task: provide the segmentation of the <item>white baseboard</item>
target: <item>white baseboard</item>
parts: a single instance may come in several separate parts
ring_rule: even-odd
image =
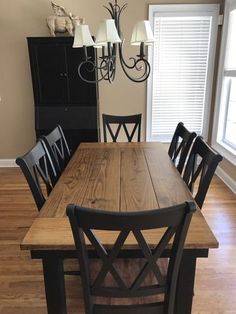
[[[0,159],[0,168],[7,167],[5,168],[12,167],[18,167],[15,162],[15,159]]]
[[[225,172],[222,168],[218,167],[216,171],[216,175],[227,185],[234,194],[236,194],[236,181]]]

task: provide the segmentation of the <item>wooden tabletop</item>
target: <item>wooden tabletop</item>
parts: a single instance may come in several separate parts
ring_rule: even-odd
[[[21,249],[34,250],[48,250],[58,249],[67,250],[74,249],[73,239],[68,220],[65,215],[66,207],[70,202],[86,207],[104,209],[114,211],[130,211],[147,210],[174,205],[188,200],[192,200],[192,196],[186,186],[161,143],[143,143],[84,143],[80,145],[59,180],[21,244]],[[218,243],[199,209],[193,217],[186,242],[185,248],[218,248]],[[100,232],[101,239],[108,246],[114,242],[117,233]],[[157,243],[158,232],[149,231],[147,235],[150,245]],[[134,239],[130,237],[126,243],[127,247],[135,247]]]

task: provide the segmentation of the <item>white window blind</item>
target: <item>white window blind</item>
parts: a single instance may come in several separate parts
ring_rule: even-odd
[[[148,140],[158,140],[166,142],[170,142],[178,122],[182,121],[188,129],[193,130],[199,134],[202,134],[204,121],[204,115],[206,112],[207,99],[209,99],[207,88],[209,89],[210,85],[208,81],[209,77],[209,59],[215,56],[210,55],[211,48],[212,28],[212,14],[207,15],[201,11],[199,15],[195,12],[175,11],[171,9],[172,5],[169,5],[170,12],[162,12],[158,11],[153,13],[153,26],[155,41],[153,50],[151,91],[149,91],[149,112],[147,124],[149,128],[148,133]]]

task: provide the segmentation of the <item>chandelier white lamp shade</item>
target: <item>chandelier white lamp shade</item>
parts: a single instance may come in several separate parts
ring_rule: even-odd
[[[73,48],[80,48],[86,46],[86,47],[93,46],[95,44],[92,38],[88,25],[82,24],[78,25],[77,24],[75,31],[75,35],[74,39]]]
[[[112,43],[110,44],[121,43],[121,40],[118,34],[115,24],[115,20],[111,19],[106,19],[108,20],[105,20],[101,23],[96,36],[96,40],[95,42],[97,46],[106,46],[108,42]]]
[[[154,42],[154,38],[149,21],[139,21],[134,27],[131,40],[131,45],[139,46],[139,53],[134,57],[130,57],[128,62],[124,60],[123,53],[124,40],[121,36],[120,19],[121,14],[127,6],[125,3],[121,8],[117,3],[117,0],[115,0],[115,4],[109,3],[109,7],[104,6],[109,12],[112,18],[104,20],[100,25],[94,42],[90,33],[88,25],[77,25],[76,27],[73,47],[76,48],[83,47],[84,51],[84,60],[79,64],[78,73],[81,79],[89,83],[93,83],[105,80],[110,82],[114,81],[116,72],[116,62],[118,57],[124,73],[132,82],[142,82],[146,81],[150,74],[151,68],[145,52],[147,48],[146,47]],[[93,46],[97,51],[98,58],[94,61],[91,57],[88,56],[87,49],[88,46]],[[85,77],[84,73],[96,71],[95,76],[98,79],[91,81]]]
[[[154,43],[154,38],[149,21],[145,20],[144,20],[135,24],[132,35],[131,40],[131,45],[135,45],[140,46],[142,42],[145,45],[150,45]]]

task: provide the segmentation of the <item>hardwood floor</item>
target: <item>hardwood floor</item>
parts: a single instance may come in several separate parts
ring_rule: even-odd
[[[218,178],[214,178],[207,196],[203,209],[204,216],[219,242],[219,248],[215,250],[210,250],[209,257],[208,259],[203,259],[198,261],[195,288],[195,292],[193,310],[193,314],[236,314],[236,197]]]
[[[31,260],[29,253],[20,251],[19,245],[23,238],[28,228],[38,213],[30,192],[24,178],[21,174],[19,169],[14,168],[4,169],[0,169],[0,314],[46,314],[46,308],[41,263],[38,261]],[[208,222],[215,234],[220,244],[220,249],[211,250],[208,259],[203,259],[198,261],[195,287],[195,292],[193,308],[192,314],[236,314],[236,197],[216,176],[213,181],[206,200],[203,212]],[[79,277],[66,276],[66,287],[68,303],[68,314],[83,313],[82,300],[77,297],[81,295]]]

